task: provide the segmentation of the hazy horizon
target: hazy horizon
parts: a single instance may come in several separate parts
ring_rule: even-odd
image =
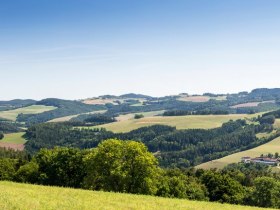
[[[278,79],[280,67],[280,1],[244,0],[227,1],[219,0],[208,1],[204,0],[115,0],[44,0],[40,1],[32,0],[0,1],[0,67],[1,83],[0,100],[7,100],[19,98],[41,99],[46,98],[80,99],[103,95],[119,95],[127,93],[137,93],[154,96],[160,96],[178,94],[184,92],[192,94],[201,94],[206,92],[217,93],[236,93],[242,91],[250,91],[256,88],[273,88],[280,87]]]
[[[29,100],[27,99],[36,100],[42,100],[48,98],[57,98],[67,100],[80,100],[89,98],[93,98],[107,95],[118,96],[124,95],[127,94],[139,94],[154,97],[156,98],[159,97],[169,96],[182,94],[186,93],[190,95],[202,95],[208,93],[216,94],[218,95],[237,94],[237,93],[245,91],[246,92],[250,92],[255,89],[259,89],[266,88],[268,87],[258,87],[260,88],[256,88],[249,90],[243,90],[236,92],[229,92],[225,93],[221,92],[206,92],[208,91],[197,93],[193,93],[184,91],[172,94],[153,95],[145,94],[146,93],[132,92],[126,92],[119,94],[109,94],[111,93],[104,94],[94,95],[82,98],[72,98],[54,97],[48,97],[30,98],[14,98],[0,99],[0,101],[4,101],[17,100],[17,99],[22,100]],[[269,89],[280,88],[278,87],[270,87],[272,88],[267,88]]]

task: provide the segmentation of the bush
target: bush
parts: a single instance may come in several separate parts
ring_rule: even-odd
[[[0,159],[0,180],[13,180],[13,178],[15,174],[15,160],[10,159],[6,158],[2,158],[4,159]]]
[[[39,174],[39,167],[37,163],[33,161],[32,161],[20,167],[18,171],[16,172],[14,180],[19,182],[28,183],[37,183]]]
[[[135,114],[134,119],[139,119],[144,118],[144,115],[142,114]]]

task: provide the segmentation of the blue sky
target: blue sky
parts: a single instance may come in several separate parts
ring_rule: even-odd
[[[105,94],[120,94],[133,92],[159,96],[183,92],[194,93],[212,92],[221,93],[236,92],[261,87],[280,87],[279,79],[280,73],[280,1],[274,0],[166,0],[14,0],[6,1],[2,0],[0,4],[0,70],[1,80],[0,99],[25,98],[39,99],[49,97],[55,97],[71,99],[85,98]]]

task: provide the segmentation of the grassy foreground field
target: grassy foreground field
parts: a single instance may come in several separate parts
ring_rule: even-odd
[[[23,114],[36,114],[44,112],[49,111],[56,109],[56,107],[51,106],[37,105],[34,105],[30,106],[13,110],[5,111],[1,111],[0,113],[0,117],[3,118],[10,120],[15,121],[18,115],[22,113]]]
[[[216,210],[220,209],[227,210],[256,210],[261,208],[250,207],[204,202],[190,201],[186,200],[162,198],[149,196],[136,195],[90,191],[64,188],[40,186],[7,182],[0,182],[0,209],[6,210],[19,209],[26,210],[24,209],[33,210],[58,210],[56,209],[65,210],[89,210],[93,209],[112,210],[120,209],[125,210],[170,210],[174,209],[179,210]]]
[[[197,166],[196,168],[210,169],[211,168],[222,168],[227,165],[231,163],[236,163],[240,162],[241,158],[245,156],[256,157],[260,156],[262,154],[266,154],[270,153],[274,154],[276,152],[280,152],[280,137],[277,138],[267,143],[252,149],[233,154],[220,159],[215,160],[207,162]]]
[[[208,129],[219,127],[224,123],[230,120],[234,120],[247,118],[251,118],[255,115],[235,114],[237,115],[203,115],[181,116],[171,116],[165,117],[161,116],[145,117],[137,120],[133,119],[121,120],[122,121],[107,124],[98,126],[99,128],[101,127],[105,128],[110,131],[117,132],[128,132],[132,130],[147,126],[158,124],[174,126],[178,129],[193,129],[197,128]]]

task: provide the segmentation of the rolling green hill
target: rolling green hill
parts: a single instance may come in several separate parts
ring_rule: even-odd
[[[33,210],[37,209],[44,210],[44,209],[51,210],[61,209],[70,210],[84,210],[96,209],[113,210],[117,209],[128,210],[169,210],[174,209],[178,210],[182,209],[187,210],[216,210],[220,209],[227,210],[256,210],[262,208],[240,206],[225,204],[192,201],[176,199],[172,199],[148,196],[116,193],[100,192],[64,188],[40,186],[25,184],[21,184],[9,182],[0,182],[0,209],[10,210],[15,209],[26,209]]]

